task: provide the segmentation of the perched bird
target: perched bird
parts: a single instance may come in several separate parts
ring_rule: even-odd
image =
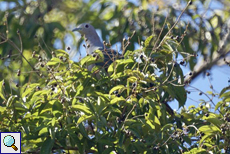
[[[82,35],[85,37],[86,46],[86,51],[87,55],[93,55],[96,50],[101,50],[104,56],[104,62],[98,63],[95,64],[98,65],[99,65],[107,68],[114,60],[114,59],[117,54],[117,52],[116,52],[111,49],[106,49],[104,44],[101,41],[95,29],[91,24],[87,23],[83,23],[79,25],[78,24],[77,28],[76,28],[71,31],[77,31]],[[88,70],[91,71],[91,70],[94,66],[95,65],[90,65],[89,67],[88,65]]]
[[[117,52],[110,49],[105,48],[105,46],[101,41],[95,29],[91,24],[87,23],[83,23],[79,25],[74,29],[71,31],[77,31],[82,35],[85,37],[86,49],[86,53],[89,55],[94,55],[96,50],[101,50],[104,56],[104,62],[97,63],[95,64],[106,68],[116,59],[121,57]],[[170,115],[174,115],[174,111],[171,108],[167,103],[162,103],[166,105],[166,110]],[[95,65],[93,64],[94,65],[90,65],[87,67],[90,72],[92,69]]]

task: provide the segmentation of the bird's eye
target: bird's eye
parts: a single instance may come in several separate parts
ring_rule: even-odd
[[[86,23],[85,28],[88,28],[90,26],[87,24]]]

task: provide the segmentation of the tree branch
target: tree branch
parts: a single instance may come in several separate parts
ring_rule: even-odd
[[[202,73],[209,69],[210,69],[215,65],[226,57],[226,55],[230,53],[230,49],[229,51],[227,51],[224,49],[228,42],[228,40],[230,37],[230,26],[228,23],[226,31],[227,29],[227,31],[225,35],[223,36],[222,40],[220,40],[217,52],[219,55],[210,62],[205,64],[203,64],[196,70],[195,70],[189,78],[185,79],[184,83],[186,84],[190,83],[197,77]]]

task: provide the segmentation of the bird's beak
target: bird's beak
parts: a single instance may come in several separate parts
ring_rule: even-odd
[[[74,28],[72,31],[72,32],[77,31],[79,31],[83,29],[81,28]]]

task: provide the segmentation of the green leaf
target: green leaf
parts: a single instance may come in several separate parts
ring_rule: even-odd
[[[63,61],[59,58],[54,57],[45,65],[49,66],[58,65],[59,64],[63,64]]]
[[[132,83],[136,82],[137,81],[137,77],[133,76],[130,77],[126,80]]]
[[[115,70],[116,73],[121,72],[123,72],[125,68],[125,66],[129,65],[130,64],[134,63],[135,62],[131,59],[120,59],[115,61],[115,66],[114,63],[110,64],[109,68],[108,69],[111,74],[114,70],[115,68],[116,72]]]
[[[118,143],[120,147],[122,147],[125,137],[125,133],[123,132],[120,133],[120,134]]]
[[[57,49],[59,50],[55,50],[56,57],[64,56],[64,57],[68,58],[68,53],[65,51],[61,49]]]
[[[222,132],[221,131],[217,126],[213,125],[203,125],[205,126],[201,126],[199,129],[199,131],[200,131],[206,134],[214,134],[218,132]]]
[[[224,97],[221,95],[223,94],[228,90],[230,90],[230,86],[223,88],[220,93],[219,95],[219,99],[220,98]]]
[[[48,129],[49,128],[45,127],[41,129],[38,134],[39,136],[43,136],[48,134]]]
[[[117,65],[121,65],[133,63],[135,62],[131,59],[119,59],[121,60],[117,60],[115,61],[119,64]]]
[[[4,81],[3,79],[0,83],[0,97],[5,100],[6,100],[5,96],[3,95],[5,95],[3,89],[3,85]]]
[[[45,154],[50,154],[54,144],[54,139],[51,139],[49,136],[44,142],[41,148],[41,149],[40,153]]]
[[[151,129],[155,130],[155,125],[152,124],[150,120],[146,120],[146,122],[151,128]]]
[[[178,79],[179,80],[180,78],[182,85],[184,82],[184,77],[183,72],[180,66],[180,65],[177,64],[177,66],[174,66],[174,70],[172,70],[176,72],[176,76]]]
[[[210,112],[208,117],[204,116],[204,119],[218,127],[220,127],[223,123],[215,114],[211,113]]]
[[[102,51],[100,50],[95,50],[93,53],[97,55],[97,62],[104,62],[104,55]]]
[[[2,112],[6,111],[6,107],[4,107],[0,106],[0,112]]]
[[[187,99],[187,94],[184,87],[182,86],[175,86],[174,88],[176,96],[176,98],[179,103],[179,108],[182,106],[184,106]]]
[[[85,145],[82,145],[80,140],[78,136],[79,135],[76,135],[74,131],[71,129],[69,130],[67,130],[70,138],[71,146],[73,147],[77,144],[78,149],[80,153],[84,153],[83,150],[83,146]]]
[[[80,111],[84,112],[84,113],[89,115],[93,113],[89,110],[91,109],[86,106],[82,105],[73,105],[72,108],[78,111]]]
[[[124,102],[126,100],[122,97],[116,97],[112,99],[110,103],[110,104],[114,104],[122,102]]]
[[[145,47],[148,47],[150,44],[151,39],[152,41],[153,35],[149,36],[145,41]]]
[[[79,125],[79,127],[80,131],[83,136],[88,139],[89,137],[87,133],[85,128],[81,122]]]
[[[40,97],[43,95],[48,95],[49,94],[51,90],[49,89],[45,90],[42,90],[38,91],[33,94],[33,97],[39,96]]]
[[[176,98],[176,100],[177,100],[179,104],[179,109],[182,105],[183,107],[187,99],[187,94],[184,87],[180,85],[176,86],[168,84],[167,88],[165,85],[164,89],[170,94],[172,98]]]
[[[126,87],[123,85],[118,85],[114,87],[109,91],[109,94],[111,94],[115,91],[120,91],[124,88]]]
[[[15,103],[14,102],[14,106],[16,110],[21,111],[28,111],[28,109],[23,103],[19,102]]]
[[[88,65],[96,63],[95,59],[96,58],[91,55],[89,55],[87,56],[82,59],[81,59],[80,63],[82,67],[83,66],[86,64]]]
[[[173,126],[173,124],[168,124],[164,125],[161,129],[161,131],[166,131],[167,129],[171,129]]]
[[[53,115],[55,115],[57,117],[61,116],[62,114],[63,116],[63,106],[59,101],[55,101],[55,102],[52,106],[52,111]]]
[[[199,142],[200,144],[204,142],[210,138],[214,137],[215,133],[213,132],[214,133],[209,133],[204,135],[200,140]]]
[[[218,98],[229,97],[230,95],[230,91],[226,92],[219,96],[221,97]]]
[[[207,154],[207,153],[206,149],[198,148],[194,148],[192,149],[188,152],[184,152],[183,154]]]
[[[91,115],[88,115],[90,116],[84,115],[80,115],[82,116],[78,119],[77,124],[81,124],[82,122],[92,118],[93,117],[95,116]]]
[[[110,73],[114,72],[114,65],[109,65],[108,69],[108,73]]]
[[[92,64],[99,63],[104,61],[104,56],[102,52],[103,51],[97,50],[93,52],[95,53],[93,54],[97,55],[94,57],[91,55],[89,55],[85,57],[82,59],[81,58],[80,65],[82,66],[87,65],[88,66]]]
[[[34,84],[31,84],[25,87],[25,91],[23,92],[21,97],[23,98],[29,94],[32,94],[33,90],[38,86],[41,84],[36,83],[32,83]]]
[[[15,101],[15,98],[19,97],[16,95],[12,95],[12,97],[11,95],[7,101],[6,105],[7,107],[11,107],[13,103],[14,101],[15,103],[14,99]]]
[[[169,39],[166,39],[165,44],[164,48],[165,46],[167,50],[168,48],[168,50],[173,52],[176,51],[177,51],[178,45],[178,44],[174,39],[173,41],[170,37]]]

